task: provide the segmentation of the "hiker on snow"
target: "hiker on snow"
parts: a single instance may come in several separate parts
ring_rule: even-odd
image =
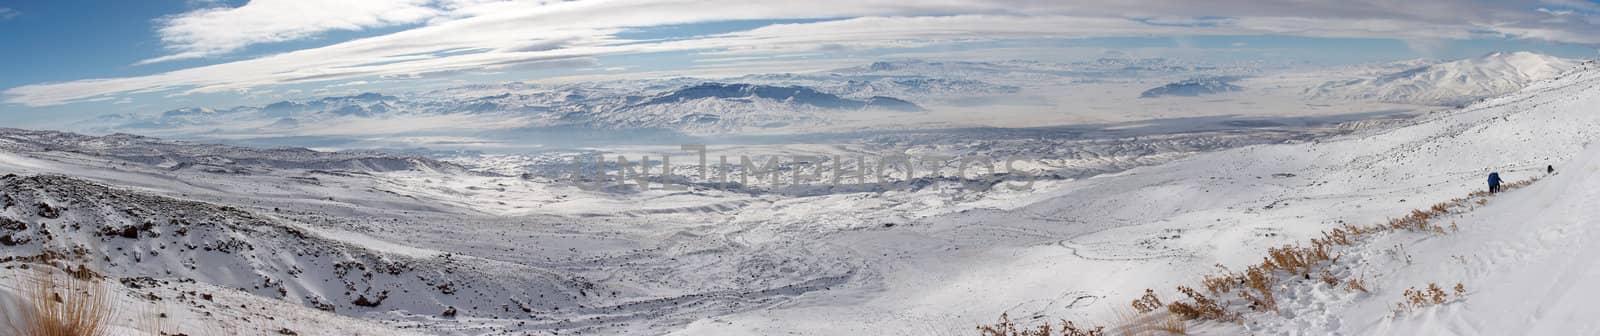
[[[1554,172],[1554,170],[1553,165],[1547,165],[1547,174],[1553,174]]]
[[[1491,172],[1488,177],[1489,189],[1490,193],[1497,193],[1500,189],[1500,185],[1501,181],[1500,177],[1497,172]]]

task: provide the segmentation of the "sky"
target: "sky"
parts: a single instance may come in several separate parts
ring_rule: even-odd
[[[1140,57],[1182,57],[1217,62],[1270,60],[1316,64],[1343,64],[1416,58],[1455,59],[1506,50],[1528,50],[1561,56],[1594,58],[1600,42],[1600,2],[1589,0],[1476,1],[1143,0],[1103,1],[1053,0],[833,0],[787,1],[726,0],[530,1],[486,0],[274,0],[0,1],[0,126],[54,128],[104,113],[155,113],[190,106],[222,107],[361,92],[393,92],[475,83],[667,76],[719,77],[750,73],[816,71],[886,59],[1033,60],[1065,62],[1098,58],[1113,52]]]

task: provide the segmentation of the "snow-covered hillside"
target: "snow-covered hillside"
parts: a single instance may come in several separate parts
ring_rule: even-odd
[[[1490,197],[1459,212],[1430,219],[1451,229],[1435,233],[1395,232],[1368,239],[1351,248],[1339,250],[1341,257],[1329,266],[1343,276],[1362,278],[1370,293],[1363,293],[1340,286],[1315,285],[1313,281],[1285,285],[1287,304],[1282,315],[1260,317],[1262,331],[1274,333],[1377,335],[1574,335],[1600,332],[1591,317],[1600,310],[1587,302],[1597,291],[1583,284],[1600,279],[1596,263],[1599,218],[1592,207],[1600,198],[1600,148],[1588,148],[1571,160],[1561,162],[1559,174],[1545,176],[1536,169],[1518,175],[1543,178],[1532,185]],[[1422,304],[1411,303],[1403,294],[1408,290],[1427,291],[1430,285],[1443,289],[1438,302],[1429,293]]]
[[[699,322],[679,334],[690,335],[783,332],[822,335],[894,330],[969,330],[1007,313],[1015,320],[1035,324],[1060,318],[1109,323],[1148,287],[1167,299],[1182,298],[1175,286],[1195,286],[1219,264],[1236,271],[1262,260],[1268,248],[1305,242],[1343,224],[1377,224],[1484,188],[1484,176],[1495,170],[1511,181],[1543,175],[1545,165],[1553,165],[1563,175],[1486,201],[1488,205],[1448,220],[1461,227],[1462,242],[1450,234],[1400,232],[1351,249],[1337,277],[1362,277],[1371,284],[1370,294],[1324,285],[1314,276],[1273,287],[1282,302],[1277,312],[1258,312],[1236,302],[1232,309],[1246,314],[1246,324],[1198,323],[1189,328],[1199,334],[1370,334],[1415,333],[1496,334],[1528,327],[1527,313],[1543,306],[1552,331],[1588,322],[1560,296],[1568,286],[1540,287],[1551,277],[1515,272],[1523,268],[1558,269],[1554,264],[1584,260],[1574,255],[1589,217],[1574,214],[1585,194],[1574,195],[1570,203],[1532,194],[1558,193],[1570,186],[1552,186],[1587,170],[1585,160],[1573,160],[1600,136],[1600,114],[1587,112],[1600,101],[1600,72],[1589,62],[1579,71],[1533,84],[1512,95],[1489,99],[1462,110],[1431,114],[1406,127],[1308,144],[1256,146],[1193,157],[1173,163],[1064,184],[1027,200],[984,209],[926,217],[868,235],[840,234],[833,237],[884,266],[881,288],[825,293],[792,308],[757,311]],[[1459,280],[1468,291],[1463,300],[1399,315],[1389,314],[1407,289],[1435,282],[1449,288]],[[1554,225],[1514,234],[1529,211],[1553,216],[1536,220]],[[1530,301],[1513,305],[1517,313],[1479,321],[1468,317],[1501,313],[1500,306],[1515,296]],[[1436,243],[1460,247],[1449,252],[1429,251]],[[1506,211],[1500,204],[1519,204],[1529,210]],[[1553,279],[1579,279],[1587,273],[1576,272]],[[1474,244],[1490,237],[1504,243]]]
[[[1525,272],[1578,268],[1583,259],[1588,179],[1592,159],[1576,160],[1599,135],[1600,69],[1591,62],[1504,96],[1398,121],[1372,122],[1375,115],[1257,118],[1202,117],[1018,129],[979,128],[867,133],[846,144],[731,144],[714,154],[837,155],[896,149],[911,155],[1040,156],[1026,168],[1046,175],[1027,188],[967,189],[951,176],[921,179],[908,188],[820,188],[790,193],[752,188],[721,190],[698,185],[683,189],[577,188],[556,175],[514,173],[529,166],[563,168],[570,153],[501,162],[460,160],[465,166],[383,153],[248,149],[123,135],[97,137],[45,131],[0,130],[0,220],[3,257],[39,257],[96,268],[133,301],[145,296],[177,297],[187,311],[218,310],[214,323],[241,323],[284,311],[321,326],[360,319],[359,332],[392,329],[451,335],[550,333],[728,335],[963,334],[1006,313],[1021,324],[1052,320],[1107,321],[1147,288],[1170,300],[1221,265],[1234,270],[1259,262],[1267,248],[1300,243],[1347,224],[1373,224],[1480,190],[1486,173],[1497,171],[1511,181],[1542,175],[1547,164],[1563,173],[1440,216],[1461,228],[1457,233],[1391,231],[1338,250],[1346,257],[1326,266],[1332,276],[1367,279],[1369,293],[1287,277],[1272,288],[1281,305],[1271,312],[1231,302],[1249,323],[1188,322],[1194,334],[1381,334],[1444,330],[1457,334],[1499,334],[1522,325],[1493,315],[1499,308],[1544,312],[1554,331],[1580,327],[1578,302],[1554,297],[1591,276],[1580,271],[1539,278]],[[592,98],[593,83],[551,91],[470,96],[488,112],[518,101],[616,101],[615,110],[708,102],[802,105],[842,112],[872,104],[872,99],[801,87],[690,82],[650,87],[644,96]],[[1465,285],[1465,295],[1448,303],[1391,314],[1405,289],[1431,283]],[[373,113],[413,97],[357,96],[325,102]],[[596,147],[592,152],[631,155],[670,152],[692,160],[681,148]],[[228,115],[227,110],[191,110],[175,116]],[[287,105],[293,115],[315,104]],[[1547,221],[1526,219],[1533,212],[1551,215]],[[335,118],[366,118],[353,109]],[[465,171],[490,166],[502,174]],[[1524,291],[1549,284],[1553,291]]]
[[[1307,95],[1323,99],[1372,100],[1388,102],[1454,106],[1466,104],[1479,99],[1513,92],[1533,82],[1550,78],[1570,70],[1579,61],[1528,52],[1497,52],[1475,58],[1421,66],[1372,78],[1329,82],[1307,90]]]
[[[298,148],[262,149],[171,141],[129,134],[116,134],[99,137],[71,133],[0,128],[0,150],[15,153],[40,152],[69,152],[147,164],[172,170],[185,169],[206,170],[214,172],[248,173],[250,169],[259,168],[345,170],[365,172],[416,171],[466,172],[461,167],[440,162],[373,152],[321,152]]]

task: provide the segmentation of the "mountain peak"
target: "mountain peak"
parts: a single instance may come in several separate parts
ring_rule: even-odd
[[[1340,97],[1350,99],[1374,99],[1385,102],[1430,105],[1460,105],[1483,98],[1517,91],[1529,83],[1555,77],[1571,69],[1578,63],[1574,60],[1524,51],[1489,53],[1479,57],[1425,65],[1401,71],[1384,74],[1368,79],[1329,82],[1310,90],[1311,95],[1319,97]]]

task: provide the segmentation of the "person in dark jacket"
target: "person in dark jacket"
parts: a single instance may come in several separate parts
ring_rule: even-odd
[[[1490,193],[1497,193],[1500,189],[1501,179],[1497,172],[1491,172],[1488,177],[1489,189]]]
[[[1553,165],[1547,165],[1547,174],[1553,174],[1554,172],[1554,170]]]

